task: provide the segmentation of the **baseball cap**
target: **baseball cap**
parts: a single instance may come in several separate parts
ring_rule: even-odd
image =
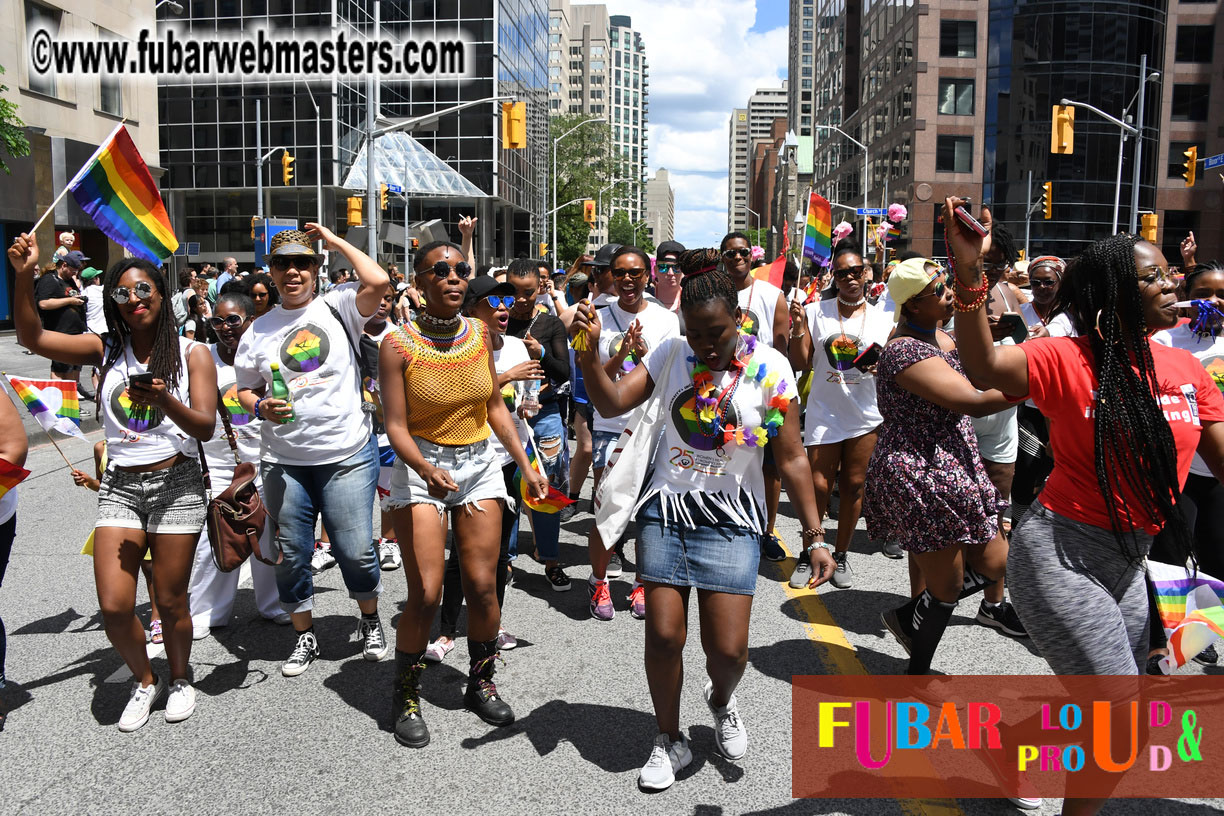
[[[70,267],[80,269],[84,266],[84,262],[91,259],[83,255],[82,251],[74,250],[64,254],[60,259],[60,262],[67,263]]]
[[[941,271],[938,264],[934,261],[923,258],[912,258],[897,264],[892,270],[887,282],[888,291],[896,307],[894,318],[895,322],[900,322],[902,305],[925,289]],[[928,265],[935,265],[936,269],[933,273],[925,270]]]
[[[594,266],[606,268],[610,266],[613,254],[623,246],[620,244],[606,244],[597,251],[592,262]]]
[[[515,287],[507,282],[499,282],[491,275],[474,277],[469,281],[464,303],[465,308],[471,305],[480,299],[493,295],[506,296],[513,296],[517,293]]]
[[[81,280],[90,280],[102,274],[102,271],[93,267],[85,267],[80,274]]]
[[[685,252],[685,247],[677,241],[664,241],[657,246],[656,251],[656,258],[660,260],[669,255],[678,258],[680,253]]]

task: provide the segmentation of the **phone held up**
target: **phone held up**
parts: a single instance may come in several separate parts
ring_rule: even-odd
[[[881,352],[881,346],[877,343],[873,343],[865,349],[853,360],[852,365],[861,371],[865,372],[872,366],[876,365],[879,360]]]
[[[963,224],[980,236],[987,236],[988,230],[968,211],[971,204],[971,199],[964,197],[962,205],[957,207],[954,211],[956,218]]]

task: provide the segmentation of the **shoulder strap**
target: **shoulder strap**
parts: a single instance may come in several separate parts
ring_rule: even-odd
[[[223,425],[225,433],[235,464],[236,465],[241,463],[240,456],[228,409],[224,406],[224,396],[218,389],[218,409]]]
[[[364,397],[364,385],[362,377],[362,357],[357,346],[349,332],[345,323],[338,311],[327,301],[320,298],[340,325],[348,343],[352,356],[358,392],[358,395]]]

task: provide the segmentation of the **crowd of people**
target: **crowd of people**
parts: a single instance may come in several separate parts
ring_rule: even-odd
[[[834,246],[829,266],[803,274],[791,263],[780,288],[758,275],[749,238],[733,231],[715,248],[605,246],[563,270],[523,257],[500,269],[474,266],[471,218],[458,225],[462,240],[421,246],[406,281],[318,223],[274,236],[264,272],[242,273],[230,258],[214,273],[178,272],[176,289],[157,266],[128,259],[101,273],[70,252],[37,281],[39,248],[28,234],[13,241],[18,340],[65,378],[93,365],[103,431],[97,476],[75,475],[99,492],[92,562],[106,634],[136,678],[118,728],[139,729],[163,695],[169,723],[193,715],[190,644],[230,619],[237,581],[214,565],[205,538],[204,461],[214,495],[230,483],[237,461],[254,463],[270,520],[252,573],[260,615],[293,628],[281,674],[302,675],[322,654],[313,622],[315,574],[336,565],[354,602],[364,658],[375,662],[395,651],[394,739],[416,749],[431,742],[421,691],[428,667],[455,649],[460,605],[467,602],[468,708],[493,727],[511,724],[515,714],[493,679],[499,656],[517,644],[502,612],[523,518],[551,589],[572,589],[559,547],[561,524],[578,519],[588,530],[588,601],[593,620],[612,621],[619,607],[645,623],[645,677],[658,727],[638,783],[664,790],[693,758],[679,721],[689,596],[696,590],[717,750],[737,761],[749,745],[734,693],[747,664],[750,614],[760,561],[788,555],[775,529],[783,487],[802,532],[790,586],[852,588],[851,548],[859,518],[885,557],[909,560],[909,598],[880,617],[909,656],[908,673],[927,675],[958,602],[982,592],[974,620],[1012,637],[1029,638],[1056,674],[1134,674],[1151,671],[1166,645],[1151,613],[1143,566],[1147,556],[1224,576],[1224,403],[1220,373],[1224,266],[1196,262],[1193,235],[1183,244],[1181,276],[1150,243],[1123,233],[1089,245],[1077,257],[1022,260],[1009,230],[981,212],[984,236],[962,225],[951,197],[943,212],[949,258],[864,256],[850,238]],[[143,564],[170,666],[169,686],[149,665],[134,599]],[[379,617],[384,573],[403,568],[408,599],[392,639]],[[1064,814],[1096,813],[1100,801],[1067,799]],[[613,597],[610,583],[633,565],[628,597]],[[0,511],[0,576],[13,535]],[[824,518],[837,518],[836,540],[825,541]],[[593,504],[580,501],[587,475],[593,476]],[[569,498],[559,513],[547,495]]]

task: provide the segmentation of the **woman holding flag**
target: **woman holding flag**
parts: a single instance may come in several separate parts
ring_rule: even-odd
[[[216,371],[207,347],[177,335],[165,278],[155,265],[143,259],[125,259],[107,271],[102,288],[109,334],[67,335],[42,329],[35,306],[33,280],[40,254],[35,237],[22,233],[7,252],[17,272],[14,303],[18,340],[25,347],[47,358],[103,368],[98,403],[106,435],[110,463],[102,478],[95,532],[95,580],[106,633],[136,679],[128,703],[118,723],[120,731],[135,731],[147,721],[152,707],[167,690],[164,681],[153,673],[145,648],[144,630],[135,614],[137,575],[144,550],[150,548],[172,684],[165,714],[167,722],[183,721],[194,712],[196,693],[188,681],[192,631],[186,594],[197,540],[205,520],[205,493],[197,456],[197,443],[212,437],[217,404]]]

